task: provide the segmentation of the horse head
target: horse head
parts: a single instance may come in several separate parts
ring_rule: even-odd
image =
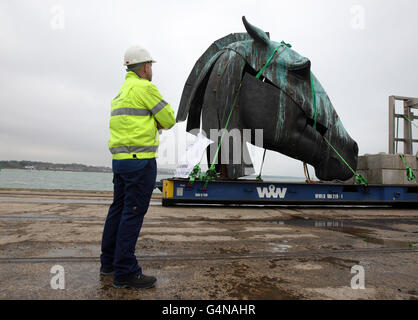
[[[268,33],[252,25],[243,16],[243,20],[247,33],[231,34],[213,43],[197,62],[186,82],[177,116],[177,121],[184,121],[188,114],[187,131],[199,128],[201,118],[203,128],[207,133],[211,129],[222,129],[230,117],[229,129],[235,128],[241,131],[245,129],[263,129],[263,147],[286,155],[310,164],[315,168],[316,176],[322,180],[348,180],[353,174],[333,149],[337,150],[343,159],[355,170],[357,165],[358,147],[356,143],[349,135],[342,124],[328,96],[318,80],[312,73],[310,60],[300,55],[284,42],[271,41]],[[236,164],[231,161],[226,165],[228,177],[233,178],[248,175],[248,168],[253,166],[245,163]],[[243,140],[241,149],[242,154],[248,158],[248,152]],[[255,144],[255,138],[252,134],[249,142]],[[233,153],[230,149],[229,154],[231,159]]]

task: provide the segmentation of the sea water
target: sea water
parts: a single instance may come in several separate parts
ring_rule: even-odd
[[[89,172],[56,171],[38,170],[5,169],[0,170],[0,188],[15,188],[38,189],[51,189],[76,190],[113,191],[113,173]],[[269,175],[263,175],[264,181],[279,181],[302,182],[305,178],[297,177],[284,177]],[[170,178],[173,176],[160,174],[156,176],[158,182],[162,179]],[[247,177],[247,179],[255,179],[256,175]],[[154,192],[161,193],[156,188]]]
[[[3,169],[0,172],[0,188],[15,188],[38,189],[51,189],[76,190],[113,191],[113,173],[89,172],[54,171],[40,170]],[[157,175],[157,181],[170,177],[166,175]]]

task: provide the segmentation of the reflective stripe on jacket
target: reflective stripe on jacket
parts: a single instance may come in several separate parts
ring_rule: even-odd
[[[159,134],[157,128],[157,120],[163,128],[168,129],[175,125],[174,111],[168,103],[164,101],[156,86],[147,80],[139,77],[133,72],[127,72],[125,81],[118,94],[111,102],[111,114],[109,126],[110,130],[110,137],[108,145],[113,159],[117,160],[137,158],[140,159],[156,158],[159,142]]]

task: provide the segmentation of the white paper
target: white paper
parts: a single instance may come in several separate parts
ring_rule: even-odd
[[[175,177],[178,178],[188,178],[193,169],[201,160],[204,154],[206,149],[213,141],[207,138],[200,132],[194,141],[186,147],[186,151],[179,161],[178,168],[177,166]]]

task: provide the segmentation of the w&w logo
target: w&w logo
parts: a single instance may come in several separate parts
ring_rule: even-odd
[[[282,199],[285,198],[286,192],[287,192],[287,188],[277,188],[273,185],[270,185],[267,189],[267,187],[260,188],[262,187],[257,187],[258,197],[261,198],[272,198],[277,199],[278,197]]]

